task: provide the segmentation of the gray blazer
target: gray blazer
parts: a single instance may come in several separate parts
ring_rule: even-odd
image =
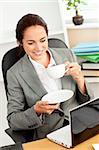
[[[7,117],[9,125],[13,130],[33,130],[33,134],[34,138],[44,138],[48,133],[61,127],[62,127],[64,119],[67,118],[68,120],[69,109],[73,107],[78,106],[77,105],[89,100],[91,96],[92,98],[91,92],[89,88],[89,86],[86,82],[87,91],[88,95],[82,95],[82,94],[78,89],[76,84],[73,80],[71,76],[65,76],[61,78],[62,88],[63,89],[71,89],[75,92],[74,93],[73,97],[68,101],[62,103],[61,105],[62,113],[59,112],[61,111],[54,111],[51,115],[45,114],[38,116],[34,110],[33,105],[43,97],[47,92],[45,88],[43,86],[40,80],[34,67],[29,60],[27,55],[25,54],[18,62],[9,69],[7,73],[8,93],[8,106],[7,104],[8,111],[8,115]],[[52,55],[55,60],[56,64],[60,64],[63,63],[68,60],[68,61],[72,62],[76,61],[76,59],[74,55],[71,51],[72,50],[64,49],[57,49],[53,48],[55,49],[50,49]]]

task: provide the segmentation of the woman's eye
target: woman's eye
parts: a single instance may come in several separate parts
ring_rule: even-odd
[[[42,42],[42,43],[46,41],[45,39],[40,41]]]
[[[32,45],[34,43],[28,43],[28,45]]]

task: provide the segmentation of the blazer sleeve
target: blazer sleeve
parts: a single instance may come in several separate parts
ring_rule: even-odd
[[[8,115],[7,117],[9,126],[14,130],[28,130],[37,128],[42,125],[42,121],[40,117],[38,116],[37,115],[35,111],[34,110],[33,105],[32,107],[27,109],[26,107],[25,109],[26,105],[25,97],[20,84],[19,83],[14,73],[10,70],[7,72],[7,78],[8,84],[7,82],[8,86],[7,84],[8,92],[7,94],[8,98],[8,103],[7,107],[8,111]]]
[[[86,90],[86,94],[82,94],[80,90],[78,88],[76,84],[76,97],[79,104],[81,104],[87,101],[89,101],[89,100],[94,98],[94,95],[92,89],[90,87],[90,83],[88,83],[85,79]],[[69,49],[65,49],[67,50],[65,51],[67,56],[68,56],[68,60],[71,62],[78,62],[77,59],[76,54],[75,56],[74,52]]]

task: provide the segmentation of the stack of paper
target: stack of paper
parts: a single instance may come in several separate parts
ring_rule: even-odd
[[[94,62],[95,63],[99,62],[99,42],[88,42],[86,43],[81,43],[76,46],[77,47],[72,48],[72,49],[76,55],[77,56],[82,58],[86,60],[87,61]]]
[[[99,42],[89,42],[85,43],[81,43],[76,46],[77,47],[72,48],[72,52],[73,50],[76,55],[78,59],[79,64],[82,66],[82,71],[83,75],[89,77],[87,76],[92,77],[99,77]]]
[[[82,64],[82,69],[86,69],[99,70],[99,63],[86,62],[82,62],[81,66]]]

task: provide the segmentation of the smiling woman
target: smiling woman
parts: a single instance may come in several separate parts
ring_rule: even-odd
[[[33,141],[38,139],[45,138],[48,133],[52,131],[62,127],[68,123],[69,109],[70,109],[84,102],[89,101],[92,94],[88,95],[91,93],[85,81],[81,71],[81,67],[76,63],[76,59],[72,51],[65,48],[63,49],[58,48],[52,49],[48,47],[48,28],[46,22],[39,15],[33,14],[25,14],[18,22],[16,28],[16,38],[18,42],[19,46],[17,47],[19,51],[24,51],[25,55],[7,71],[7,95],[8,101],[7,110],[8,114],[7,115],[8,123],[13,133],[20,133],[21,137],[23,137],[21,142]],[[65,95],[66,99],[68,97],[69,101],[61,101],[61,99],[64,100],[63,94],[59,92],[58,94],[60,101],[54,104],[48,104],[51,98],[46,96],[44,101],[42,101],[42,97],[48,93],[49,94],[55,91],[65,90],[69,90],[68,95]],[[51,77],[47,72],[47,68],[51,68],[53,66],[59,66],[57,65],[63,66],[63,75],[56,79]],[[58,70],[61,72],[61,69]],[[66,70],[65,68],[66,65]]]

